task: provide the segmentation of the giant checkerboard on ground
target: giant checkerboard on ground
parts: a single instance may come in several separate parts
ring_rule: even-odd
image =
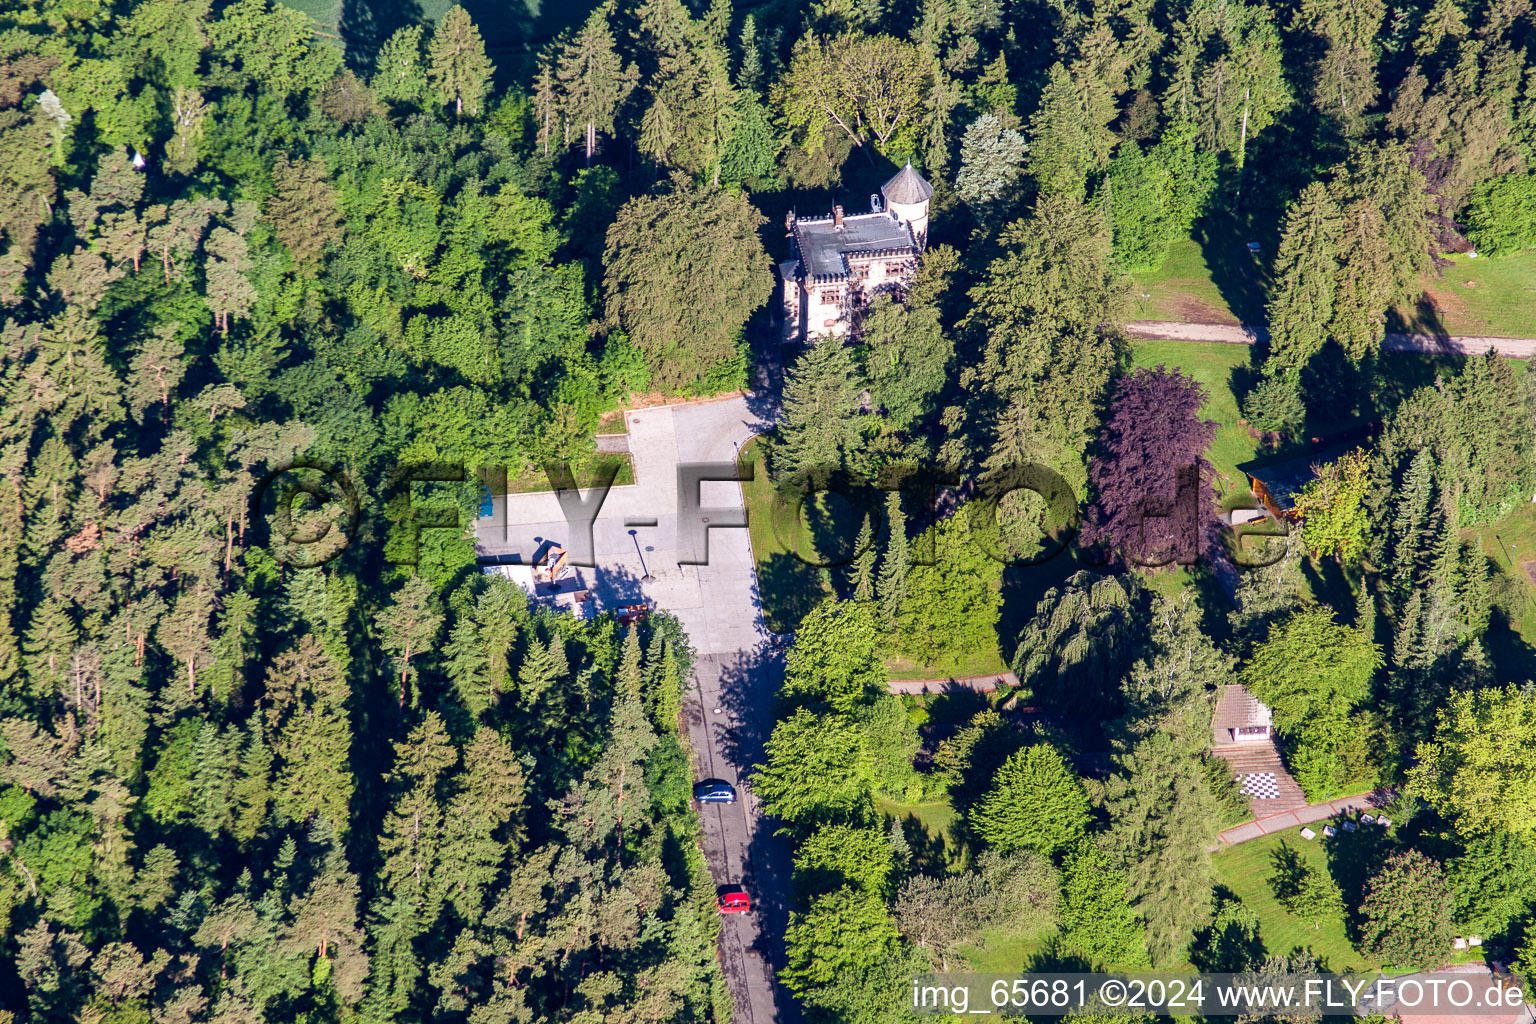
[[[1246,773],[1238,777],[1240,785],[1240,794],[1258,799],[1276,799],[1280,793],[1275,773],[1271,772]]]

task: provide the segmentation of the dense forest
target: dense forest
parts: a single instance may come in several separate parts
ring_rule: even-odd
[[[1382,337],[1454,252],[1496,259],[1536,246],[1536,71],[1529,0],[1247,3],[1230,0],[602,3],[557,34],[490,49],[466,9],[330,37],[300,11],[263,0],[41,0],[4,5],[0,59],[0,1014],[19,1021],[728,1021],[732,1004],[714,949],[719,926],[678,718],[693,659],[688,637],[663,613],[629,627],[556,615],[477,567],[465,523],[479,500],[474,472],[589,461],[599,420],[638,396],[696,397],[743,388],[790,353],[778,425],[765,446],[775,480],[829,464],[864,474],[941,460],[966,476],[965,506],[948,518],[898,498],[853,523],[818,505],[825,568],[789,572],[796,634],[757,792],[796,848],[784,980],[816,1021],[894,1020],[913,972],[964,965],[1001,931],[1047,935],[1028,965],[1311,967],[1315,952],[1267,945],[1254,910],[1217,881],[1207,845],[1246,803],[1207,746],[1220,686],[1239,679],[1272,708],[1290,772],[1312,800],[1393,784],[1392,828],[1361,836],[1361,856],[1330,873],[1277,854],[1273,898],[1306,921],[1345,920],[1353,947],[1376,964],[1425,966],[1467,928],[1525,964],[1536,960],[1536,710],[1529,648],[1510,626],[1524,583],[1496,569],[1475,530],[1518,516],[1536,482],[1532,392],[1523,366],[1493,354],[1402,375]],[[1233,385],[1246,422],[1274,453],[1353,426],[1357,442],[1299,494],[1300,526],[1225,591],[1218,572],[1146,570],[1192,548],[1222,563],[1207,386],[1175,367],[1133,367],[1133,283],[1190,238],[1222,253],[1255,240],[1267,337]],[[858,201],[910,159],[933,184],[933,236],[911,287],[862,311],[851,341],[781,349],[771,304],[783,213]],[[1020,688],[960,709],[888,693],[890,664],[1011,663]],[[1073,523],[1089,556],[1032,584],[978,548],[1028,560]],[[955,814],[940,854],[900,807],[938,804]],[[1066,490],[1042,495],[1014,489],[1023,463],[1045,466]],[[1172,502],[1168,533],[1141,531],[1146,494]],[[463,467],[413,485],[400,467]]]

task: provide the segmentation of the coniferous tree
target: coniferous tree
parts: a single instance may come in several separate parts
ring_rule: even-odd
[[[1037,606],[1036,613],[1021,633],[1013,666],[1018,677],[1043,704],[1110,717],[1119,697],[1110,686],[1139,656],[1147,633],[1142,607],[1145,591],[1137,586],[1134,577],[1101,576],[1084,570],[1071,577],[1063,587],[1049,589]]]
[[[527,649],[518,671],[518,697],[524,707],[532,708],[541,703],[550,689],[556,685],[560,678],[549,646],[543,644],[535,637],[530,637]]]
[[[961,140],[961,168],[955,179],[955,192],[964,201],[976,209],[979,219],[990,214],[998,201],[1011,192],[1022,177],[1025,156],[1029,148],[1022,134],[1008,127],[994,114],[983,114],[968,126]]]
[[[1424,176],[1413,164],[1405,147],[1388,145],[1358,148],[1330,187],[1343,214],[1337,251],[1340,258],[1338,285],[1328,332],[1350,357],[1357,361],[1380,348],[1387,310],[1397,301],[1411,296],[1430,261],[1431,238],[1428,224],[1429,202]]]
[[[424,27],[420,25],[408,25],[398,29],[384,42],[375,60],[375,72],[370,82],[371,88],[380,99],[405,104],[419,104],[425,100],[428,90],[427,76],[423,60]]]
[[[1081,479],[1081,454],[1120,356],[1122,342],[1117,325],[1126,314],[1125,282],[1109,269],[1110,238],[1102,215],[1067,198],[1048,197],[1039,200],[1031,219],[1012,225],[1001,238],[1006,252],[990,264],[983,279],[970,291],[971,309],[960,326],[981,335],[983,359],[961,372],[961,383],[993,412],[968,430],[967,447],[994,473],[1031,461],[1068,471],[1068,482]],[[998,443],[982,428],[995,426]]]
[[[384,858],[379,877],[411,917],[400,922],[410,935],[418,934],[432,923],[446,895],[437,874],[445,851],[445,808],[438,792],[442,778],[458,761],[458,755],[448,738],[439,715],[430,711],[420,725],[413,729],[408,737],[395,743],[395,765],[388,778],[397,793],[379,834],[379,847]]]
[[[863,383],[849,349],[834,337],[811,347],[787,370],[784,390],[783,409],[770,449],[774,476],[782,480],[807,472],[825,472],[848,467],[859,455],[863,433],[859,404]]]
[[[427,50],[427,81],[433,96],[441,105],[454,105],[455,115],[478,115],[490,88],[490,79],[494,69],[486,54],[479,31],[467,11],[457,5],[448,11],[434,31]]]
[[[172,106],[174,113],[175,134],[165,144],[166,165],[173,171],[182,175],[191,175],[198,163],[198,146],[204,133],[204,126],[207,115],[207,105],[203,96],[196,88],[177,86],[172,93]]]
[[[856,555],[851,573],[852,593],[852,600],[866,602],[873,601],[875,596],[875,574],[879,553],[872,527],[870,515],[865,515],[855,545]]]
[[[1209,920],[1213,874],[1207,849],[1214,840],[1213,827],[1222,813],[1211,790],[1201,756],[1209,741],[1209,714],[1204,734],[1177,736],[1169,732],[1153,732],[1115,756],[1116,770],[1106,785],[1106,805],[1112,821],[1105,845],[1126,871],[1126,894],[1145,922],[1147,947],[1155,963],[1167,963],[1183,955],[1195,929]]]
[[[205,246],[209,258],[205,265],[206,291],[205,300],[221,332],[228,334],[231,319],[249,315],[257,297],[256,291],[245,275],[252,267],[249,257],[249,248],[245,239],[232,231],[218,226],[209,235]]]
[[[1089,174],[1100,169],[1107,163],[1114,141],[1108,126],[1115,116],[1113,97],[1105,84],[1099,81],[1090,69],[1058,63],[1050,69],[1037,112],[1030,121],[1028,151],[1028,169],[1040,195],[1081,202],[1084,198]]]
[[[347,832],[353,783],[350,752],[353,740],[347,710],[351,690],[343,674],[319,641],[312,635],[303,637],[297,648],[278,655],[267,675],[268,697],[267,720],[272,731],[272,751],[280,761],[274,795],[276,810],[293,821],[303,822],[316,814],[329,822],[328,827],[344,838]]]
[[[744,17],[738,40],[737,50],[740,56],[735,78],[738,87],[755,96],[761,94],[765,72],[763,54],[758,38],[757,22],[754,14],[749,13]]]
[[[894,491],[887,495],[886,510],[887,543],[880,564],[880,570],[875,589],[878,596],[881,616],[887,628],[893,628],[907,595],[907,581],[911,568],[911,562],[905,513],[902,507],[900,493]]]
[[[488,672],[488,660],[480,635],[480,628],[472,618],[465,616],[456,621],[444,648],[446,673],[459,699],[473,718],[477,720],[495,704],[496,693],[490,683]]]
[[[1279,289],[1266,311],[1270,332],[1270,358],[1283,367],[1303,368],[1328,342],[1337,287],[1338,249],[1343,231],[1342,215],[1325,185],[1315,182],[1308,186],[1289,210],[1273,273]]]
[[[719,185],[721,160],[733,128],[735,101],[723,49],[709,33],[707,24],[693,20],[680,0],[649,0],[639,8],[640,34],[645,60],[641,75],[647,102],[640,122],[639,150],[660,163],[699,177],[708,174],[712,184]]]
[[[1312,62],[1310,90],[1314,108],[1336,120],[1344,132],[1358,132],[1360,115],[1375,102],[1379,89],[1375,66],[1380,53],[1377,37],[1387,10],[1382,0],[1370,0],[1357,4],[1346,4],[1331,0],[1306,0],[1297,13],[1294,28],[1309,32],[1323,41],[1320,55]]]
[[[353,1005],[362,998],[369,961],[364,949],[365,935],[358,926],[360,882],[348,865],[337,838],[328,821],[322,818],[317,820],[308,835],[308,843],[319,848],[320,867],[307,891],[295,901],[292,912],[293,919],[283,936],[284,945],[294,951],[312,952],[327,967],[331,981],[344,1003]]]
[[[412,659],[427,649],[436,637],[442,625],[443,617],[430,582],[420,576],[411,578],[396,594],[394,603],[377,615],[375,620],[384,648],[393,655],[399,668],[399,702],[403,706],[406,699]]]
[[[609,26],[615,13],[612,3],[594,9],[576,35],[563,47],[556,76],[560,90],[560,104],[563,115],[569,122],[580,127],[586,162],[590,166],[599,134],[612,135],[615,128],[615,116],[634,86],[634,70],[624,67]]]
[[[525,789],[525,775],[514,751],[492,729],[482,726],[476,730],[464,752],[464,770],[459,776],[460,790],[448,804],[443,843],[443,869],[440,883],[446,891],[446,898],[466,923],[481,920],[485,899],[502,871],[511,848],[515,848]]]
[[[638,699],[643,696],[644,684],[644,668],[642,662],[642,652],[637,628],[632,625],[625,636],[620,663],[616,677],[616,683],[620,693]]]
[[[988,792],[967,817],[970,829],[990,846],[1004,853],[1023,848],[1050,855],[1072,844],[1086,829],[1089,806],[1080,781],[1054,747],[1042,743],[1013,753],[999,770]]]
[[[1202,148],[1212,152],[1230,154],[1240,173],[1244,167],[1247,143],[1269,126],[1291,101],[1283,64],[1284,49],[1271,12],[1263,7],[1226,8],[1217,3],[1195,3],[1175,27],[1170,47],[1168,85],[1162,101],[1165,109],[1194,128]]]
[[[287,247],[297,263],[308,273],[314,273],[313,263],[319,259],[328,245],[340,239],[342,222],[335,188],[327,181],[324,165],[316,159],[293,161],[285,154],[279,156],[273,168],[274,194],[267,208],[267,215],[279,240]]]
[[[905,305],[881,295],[864,313],[862,342],[868,347],[865,362],[871,396],[893,428],[904,432],[916,429],[935,411],[936,399],[945,386],[948,368],[954,352],[954,342],[943,331],[940,312],[935,303],[915,301],[920,295],[911,295]]]
[[[200,587],[182,592],[176,600],[170,613],[157,627],[156,636],[162,646],[183,666],[188,694],[196,694],[197,670],[206,665],[211,645],[210,629],[211,595]]]

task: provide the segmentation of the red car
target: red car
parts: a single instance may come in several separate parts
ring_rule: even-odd
[[[750,899],[746,891],[741,889],[737,889],[721,893],[717,898],[717,907],[721,913],[746,913],[751,910]]]

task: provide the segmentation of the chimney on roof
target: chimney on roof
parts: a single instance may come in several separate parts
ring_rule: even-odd
[[[838,230],[842,230],[844,226],[844,208],[840,205],[834,205],[833,210],[833,220],[834,228]]]
[[[785,213],[785,223],[786,231],[790,233],[794,232],[796,221],[796,213],[792,210]]]

